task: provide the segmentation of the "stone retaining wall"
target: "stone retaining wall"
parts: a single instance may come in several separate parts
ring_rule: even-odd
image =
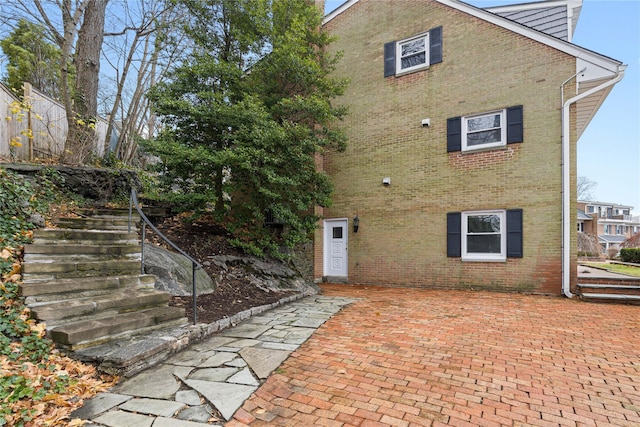
[[[63,187],[68,190],[83,197],[101,202],[105,202],[116,196],[123,196],[128,198],[131,186],[135,188],[139,191],[142,186],[141,182],[136,172],[132,170],[85,167],[78,167],[51,165],[38,165],[15,163],[0,163],[0,167],[10,170],[28,179],[28,178],[37,174],[43,169],[48,168],[57,170],[64,179]]]

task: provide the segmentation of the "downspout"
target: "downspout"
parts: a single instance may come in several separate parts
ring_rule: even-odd
[[[574,97],[564,101],[564,86],[578,75],[586,72],[586,67],[562,83],[561,88],[562,110],[562,135],[561,139],[562,149],[562,249],[562,291],[565,296],[569,298],[574,297],[570,288],[570,240],[572,223],[571,219],[570,174],[570,106],[580,100],[617,83],[623,78],[626,66],[619,67],[614,78],[600,85]]]

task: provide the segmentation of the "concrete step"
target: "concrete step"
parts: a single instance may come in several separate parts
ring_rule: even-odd
[[[54,253],[46,254],[25,254],[24,258],[24,262],[28,264],[64,263],[97,262],[115,260],[129,261],[134,260],[140,262],[142,257],[141,252],[138,247],[138,251],[124,254],[114,251],[114,253],[83,253],[79,251],[75,253],[62,253],[58,254]],[[51,247],[55,245],[47,245]]]
[[[37,303],[29,305],[32,317],[40,321],[46,321],[47,325],[51,327],[69,318],[88,318],[104,312],[121,313],[144,309],[168,304],[171,295],[163,292],[149,289],[133,289],[129,288],[111,292],[106,295],[60,301]]]
[[[92,207],[88,208],[76,208],[74,212],[82,216],[96,218],[105,217],[128,218],[129,212],[129,208],[95,208]],[[131,212],[133,218],[139,219],[139,216],[134,207]]]
[[[104,318],[83,320],[62,325],[52,329],[47,333],[53,341],[60,346],[70,350],[74,350],[109,341],[115,338],[151,330],[162,327],[187,324],[187,320],[184,316],[184,309],[173,307],[158,307],[149,309],[116,315]]]
[[[34,234],[34,243],[26,246],[23,267],[23,282],[20,286],[20,291],[35,320],[46,322],[48,335],[59,347],[74,350],[108,342],[112,340],[157,329],[187,324],[184,308],[168,307],[170,295],[154,289],[155,276],[141,274],[141,249],[138,234],[139,217],[135,211],[132,217],[136,227],[129,232],[128,209],[115,210],[87,209],[79,212],[82,218],[62,218],[57,221],[59,228],[37,230]]]
[[[128,208],[109,209],[95,208],[81,208],[75,210],[75,213],[87,217],[95,218],[108,217],[123,217],[128,218],[129,212]],[[141,208],[145,215],[150,218],[165,218],[171,215],[171,209],[166,207],[143,205]],[[139,215],[134,207],[132,210],[132,218],[139,219]]]
[[[606,284],[597,284],[581,283],[577,286],[582,299],[591,301],[604,302],[608,301],[613,302],[623,302],[636,304],[640,303],[640,285],[628,285]]]
[[[139,254],[141,249],[139,245],[129,244],[96,245],[90,244],[29,244],[24,249],[25,259],[30,256],[35,255],[63,255],[67,254],[71,255],[76,254],[95,255],[127,256],[133,254]]]
[[[52,280],[30,281],[26,281],[21,284],[19,288],[21,295],[26,298],[25,302],[28,304],[39,302],[50,301],[58,299],[63,300],[73,298],[80,298],[95,295],[99,295],[122,288],[153,288],[155,283],[155,276],[151,275],[137,275],[109,276],[85,278],[72,278]]]
[[[608,292],[615,293],[638,293],[640,296],[640,285],[626,285],[604,284],[595,284],[581,283],[583,284],[578,284],[578,288],[582,291],[586,290],[591,289],[597,290],[601,292],[605,291],[607,294]]]
[[[115,216],[113,217],[101,217],[97,218],[93,217],[86,218],[82,217],[78,217],[58,218],[55,222],[58,227],[66,229],[83,229],[90,230],[94,229],[105,230],[128,230],[129,225],[129,221],[127,217]],[[131,224],[132,230],[136,229],[140,221],[133,217]]]
[[[51,258],[49,262],[27,262],[23,264],[23,276],[25,281],[34,281],[44,279],[50,277],[58,279],[63,278],[75,278],[84,277],[129,275],[140,274],[141,270],[140,260],[118,259],[114,259],[94,261],[87,261],[75,260],[54,262]]]
[[[640,295],[617,294],[613,293],[582,293],[580,298],[587,300],[606,300],[622,302],[633,302],[640,303]]]
[[[101,244],[105,245],[120,244],[130,244],[135,245],[139,244],[137,232],[118,231],[88,230],[60,229],[42,229],[34,231],[34,236],[33,243],[38,244],[86,244],[84,243],[96,245]]]

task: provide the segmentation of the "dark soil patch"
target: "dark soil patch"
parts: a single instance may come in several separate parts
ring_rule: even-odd
[[[229,237],[224,229],[215,224],[210,218],[203,218],[193,223],[183,223],[180,217],[172,217],[164,220],[155,226],[175,244],[201,264],[210,277],[218,279],[218,286],[214,292],[197,296],[197,322],[202,323],[210,323],[254,307],[273,303],[293,293],[291,292],[266,291],[252,285],[240,275],[225,270],[208,261],[207,257],[217,255],[245,255],[240,251],[228,243]],[[193,301],[191,296],[173,296],[169,305],[185,308],[187,316],[191,322],[193,318]],[[149,229],[146,240],[165,248],[169,246]]]

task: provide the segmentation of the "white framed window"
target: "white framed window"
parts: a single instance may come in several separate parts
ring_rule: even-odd
[[[442,25],[431,29],[427,32],[416,35],[400,40],[389,41],[384,44],[384,77],[398,76],[415,71],[428,68],[429,66],[443,62],[443,38]]]
[[[427,67],[429,66],[429,32],[415,37],[397,42],[396,49],[396,66],[397,74],[408,72]]]
[[[463,117],[462,130],[462,151],[467,151],[505,146],[507,138],[506,133],[506,109],[497,111],[470,116]]]
[[[506,236],[506,211],[502,210],[490,211],[474,211],[462,212],[462,248],[461,259],[469,261],[506,261],[506,246],[507,241]]]
[[[617,225],[616,228],[616,234],[619,235],[623,235],[624,233],[624,227],[620,225]]]

